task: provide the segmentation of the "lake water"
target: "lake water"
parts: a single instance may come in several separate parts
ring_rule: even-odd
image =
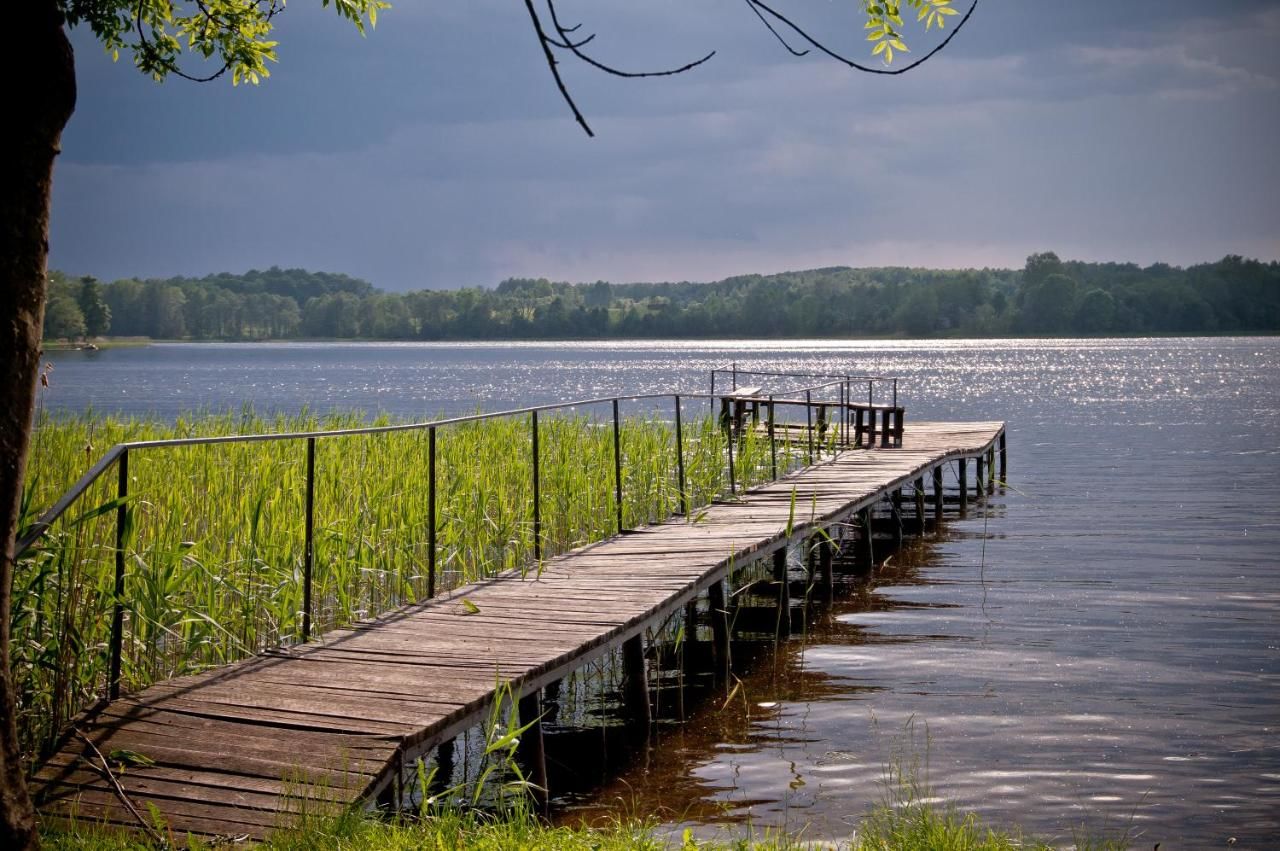
[[[413,418],[617,393],[679,389],[706,392],[708,370],[734,360],[744,368],[893,374],[899,376],[908,419],[999,419],[1008,421],[1011,487],[947,525],[814,625],[807,640],[787,643],[745,682],[751,712],[707,710],[582,808],[664,813],[670,822],[706,830],[805,826],[807,838],[840,840],[882,793],[882,770],[905,750],[926,759],[934,793],[999,824],[1020,823],[1033,833],[1069,843],[1073,829],[1135,837],[1136,847],[1273,847],[1280,830],[1280,339],[1216,339],[894,342],[647,342],[462,345],[368,344],[173,345],[49,355],[55,366],[43,403],[50,409],[175,413],[198,408],[361,409]]]

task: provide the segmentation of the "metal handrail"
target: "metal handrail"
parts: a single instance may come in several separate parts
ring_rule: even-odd
[[[772,371],[750,370],[738,368],[735,374],[742,375],[757,375],[775,377],[804,378],[835,378],[862,381],[868,380],[887,381],[897,380],[895,376],[868,375],[858,375],[839,373],[776,372]],[[727,373],[734,371],[729,368],[719,367],[712,369],[713,373]]]
[[[166,447],[316,439],[421,430],[543,411],[598,404],[614,401],[635,401],[676,396],[701,398],[703,394],[650,393],[615,397],[602,397],[477,414],[432,421],[328,430],[181,438],[125,442],[115,445],[46,511],[37,520],[28,534],[18,540],[16,550],[20,553],[39,540],[52,524],[124,453],[130,450]]]
[[[122,661],[125,588],[125,538],[128,521],[129,478],[128,469],[130,453],[137,450],[185,446],[301,440],[306,442],[306,476],[304,501],[303,600],[300,632],[304,641],[310,637],[312,625],[312,578],[314,559],[315,442],[328,438],[426,430],[428,434],[428,598],[435,596],[437,567],[436,454],[436,431],[442,427],[523,415],[529,415],[532,441],[533,544],[535,560],[542,560],[540,488],[539,413],[609,403],[612,407],[615,515],[617,533],[624,533],[622,476],[620,402],[670,398],[674,403],[679,504],[682,515],[689,510],[683,449],[682,398],[704,399],[705,393],[647,393],[590,398],[421,422],[314,431],[181,438],[123,442],[112,447],[16,541],[16,551],[20,556],[41,540],[59,518],[114,465],[117,469],[115,572],[113,588],[114,601],[109,646],[109,699],[119,697]],[[728,442],[730,493],[736,493],[732,440]],[[812,391],[839,385],[844,396],[844,381],[834,381],[801,389],[811,398]],[[810,435],[809,460],[813,462],[813,441]],[[774,460],[773,477],[778,476]]]
[[[894,376],[856,375],[833,373],[778,372],[772,371],[739,369],[735,361],[730,367],[714,367],[710,372],[710,395],[715,396],[716,376],[720,373],[730,373],[732,377],[732,389],[737,390],[738,375],[797,378],[833,378],[842,380],[844,384],[844,402],[852,403],[851,384],[867,382],[867,406],[875,406],[875,384],[880,383],[889,383],[891,387],[891,407],[898,408],[898,378]],[[802,389],[783,392],[802,392]]]

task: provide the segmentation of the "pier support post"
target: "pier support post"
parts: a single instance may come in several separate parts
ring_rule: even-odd
[[[995,452],[995,446],[988,447],[987,460],[987,468],[988,472],[987,483],[987,490],[988,494],[994,494],[995,490],[996,467]]]
[[[697,670],[697,666],[700,656],[700,644],[697,631],[697,596],[685,604],[683,629],[684,637],[680,647],[678,664],[680,673],[678,695],[678,710],[681,721],[686,720],[686,693],[691,677]]]
[[[389,812],[397,811],[401,807],[403,790],[404,766],[402,756],[397,756],[393,761],[396,766],[395,772],[386,786],[381,789],[376,798],[376,805],[379,809]]]
[[[1006,433],[1002,430],[999,437],[1000,473],[1000,478],[1002,482],[1007,482],[1007,454]]]
[[[730,639],[728,625],[728,615],[722,579],[713,583],[708,589],[709,615],[712,627],[715,668],[718,677],[727,678],[730,667]]]
[[[435,795],[441,794],[450,788],[455,768],[455,739],[449,739],[440,743],[436,749],[436,767],[430,789],[430,794]]]
[[[963,514],[967,510],[968,502],[968,458],[960,458],[958,461],[958,479],[959,487],[960,509]]]
[[[563,681],[558,679],[551,682],[543,687],[540,700],[540,710],[544,723],[556,724],[560,708],[560,696]]]
[[[519,722],[522,727],[529,725],[527,730],[521,735],[517,749],[529,772],[529,780],[535,786],[531,790],[535,803],[540,810],[545,812],[548,806],[549,794],[542,721],[540,690],[535,690],[521,697],[518,704]]]
[[[790,633],[790,592],[788,570],[788,547],[783,547],[773,552],[773,578],[777,586],[777,599],[778,615],[776,631],[780,635]]]
[[[917,535],[923,537],[926,528],[924,482],[924,478],[920,477],[914,482],[915,512],[915,518],[917,522]]]
[[[893,523],[892,527],[892,531],[895,549],[901,549],[903,542],[903,493],[900,488],[893,491],[891,499],[892,519]]]
[[[693,670],[698,645],[697,624],[697,600],[696,596],[684,606],[684,638],[681,652],[683,669],[687,673]]]
[[[975,496],[980,497],[984,495],[986,491],[985,480],[986,482],[986,475],[985,462],[986,458],[985,454],[980,454],[975,459]]]
[[[872,514],[870,506],[861,510],[858,515],[861,528],[861,532],[859,540],[859,561],[868,571],[874,567],[874,557],[872,521]]]
[[[622,655],[624,680],[623,684],[624,700],[628,714],[635,723],[643,727],[645,737],[647,737],[651,719],[646,665],[644,656],[643,635],[639,634],[623,642]]]
[[[932,471],[932,480],[935,522],[940,524],[942,520],[944,511],[944,503],[943,470],[942,466],[937,466]]]
[[[829,534],[821,536],[818,543],[818,569],[822,578],[821,586],[825,599],[829,603],[833,600],[834,590],[833,563],[833,545]]]

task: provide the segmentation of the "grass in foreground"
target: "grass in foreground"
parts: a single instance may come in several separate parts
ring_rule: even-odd
[[[697,839],[688,832],[676,837],[660,833],[652,822],[620,820],[605,827],[550,827],[522,811],[499,818],[449,811],[423,819],[379,819],[353,814],[283,832],[261,847],[273,851],[409,851],[413,849],[504,851],[511,849],[545,849],[559,851],[613,851],[617,849],[750,849],[754,851],[833,847],[831,842],[811,842],[802,835],[767,834],[726,841]],[[1019,832],[996,831],[983,825],[975,815],[918,803],[902,810],[880,805],[864,821],[854,836],[835,847],[856,851],[1045,851],[1062,846],[1023,837]],[[44,835],[45,847],[59,851],[119,851],[162,847],[157,843],[87,825],[74,830],[49,830]],[[1105,839],[1074,836],[1070,846],[1083,851],[1120,851],[1131,846],[1125,838]],[[188,847],[196,849],[222,847],[194,840]]]

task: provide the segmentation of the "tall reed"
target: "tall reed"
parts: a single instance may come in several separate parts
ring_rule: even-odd
[[[146,448],[130,451],[125,558],[123,689],[128,690],[240,659],[269,647],[299,641],[302,618],[306,449],[304,440]],[[429,492],[427,431],[322,438],[316,442],[312,627],[316,633],[425,598],[428,586]],[[19,722],[24,748],[32,759],[49,745],[71,716],[105,692],[116,551],[115,474],[101,478],[20,562],[15,582],[13,662],[22,710]],[[445,590],[533,562],[531,420],[520,415],[440,427],[437,446],[437,588]],[[28,524],[115,443],[181,437],[328,430],[370,425],[360,414],[264,416],[246,408],[240,412],[184,416],[173,422],[97,415],[39,416],[24,504]],[[545,417],[540,424],[541,541],[544,558],[615,533],[613,422],[579,412]],[[652,414],[624,418],[620,432],[624,527],[668,519],[680,506],[674,425]],[[728,496],[728,440],[712,418],[700,418],[685,424],[684,455],[689,513],[712,500]],[[738,491],[771,476],[770,444],[763,432],[747,431],[733,447]],[[779,436],[778,458],[782,472],[803,462],[802,450]]]

